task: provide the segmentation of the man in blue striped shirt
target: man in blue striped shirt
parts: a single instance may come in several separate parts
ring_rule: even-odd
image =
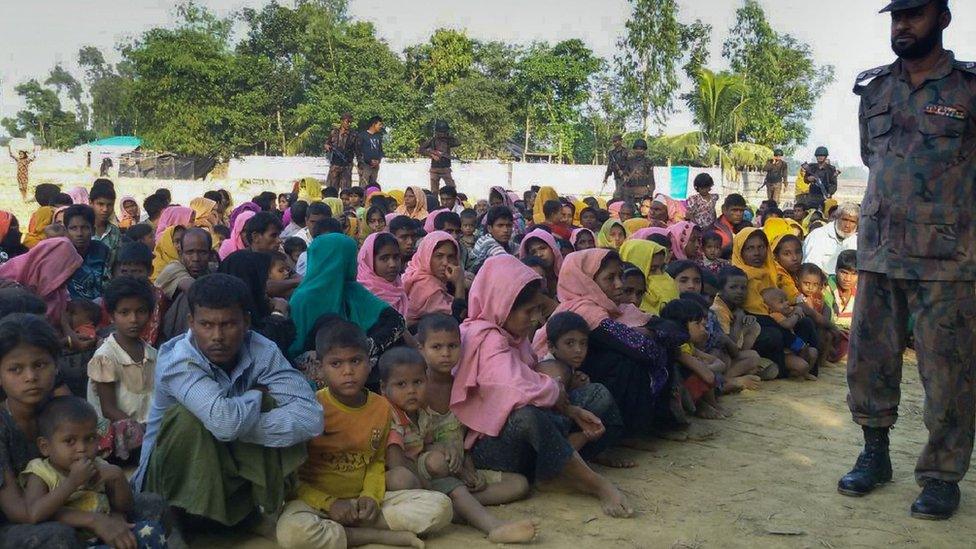
[[[261,511],[274,514],[281,505],[287,477],[305,460],[305,442],[323,432],[323,411],[307,381],[286,360],[273,342],[250,330],[250,313],[253,309],[249,290],[240,279],[224,274],[211,274],[197,279],[188,291],[190,331],[162,345],[158,355],[153,399],[138,469],[131,482],[135,490],[159,493],[182,512],[232,526]]]

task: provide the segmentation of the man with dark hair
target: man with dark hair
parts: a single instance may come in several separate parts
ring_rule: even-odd
[[[446,121],[439,120],[434,125],[434,135],[419,146],[418,155],[430,157],[431,161],[430,170],[430,190],[436,196],[440,188],[440,182],[443,178],[445,185],[455,188],[455,182],[452,175],[452,149],[460,146],[460,141],[454,136],[450,134],[450,127]]]
[[[496,206],[489,209],[485,217],[486,231],[484,235],[479,238],[471,252],[473,271],[477,272],[488,258],[498,255],[511,254],[513,247],[511,240],[514,227],[514,218],[510,209],[505,206]]]
[[[310,203],[307,208],[305,216],[305,226],[293,235],[306,241],[306,244],[310,244],[313,237],[311,232],[317,222],[327,218],[333,217],[334,213],[328,205],[320,201]]]
[[[324,149],[329,158],[330,169],[325,183],[326,187],[343,188],[350,188],[352,179],[352,165],[358,149],[359,135],[351,129],[353,117],[351,113],[347,112],[342,114],[339,126],[332,129],[324,145]]]
[[[625,177],[624,172],[627,165],[628,155],[627,151],[623,145],[623,137],[618,134],[612,137],[612,147],[607,153],[607,166],[602,183],[604,186],[613,174],[615,186],[613,196],[617,197],[621,195]]]
[[[383,144],[384,124],[383,117],[375,116],[368,120],[366,130],[360,133],[357,142],[358,169],[359,185],[365,187],[376,184],[381,161],[384,157]]]
[[[157,194],[151,194],[143,200],[143,209],[147,216],[147,222],[155,227],[155,225],[166,206],[165,198]]]
[[[95,213],[95,222],[93,228],[92,239],[103,243],[109,248],[110,252],[107,268],[111,269],[114,262],[114,257],[120,244],[122,235],[120,228],[111,222],[117,197],[113,181],[101,178],[94,181],[89,194],[89,202]]]
[[[723,249],[730,249],[734,235],[743,228],[749,226],[748,222],[744,221],[744,214],[747,207],[747,203],[741,194],[734,193],[727,196],[724,201],[721,209],[722,213],[712,226],[711,229],[717,233],[722,237],[722,245]]]
[[[293,236],[296,236],[298,232],[305,228],[308,203],[304,201],[300,200],[292,203],[290,207],[291,213],[291,219],[288,225],[282,230],[281,237],[283,241]]]
[[[464,210],[464,206],[460,202],[458,198],[458,194],[455,186],[448,185],[439,189],[438,192],[438,196],[441,207],[459,215]]]
[[[323,431],[323,411],[306,379],[286,361],[276,344],[251,330],[251,293],[242,280],[226,274],[210,274],[195,281],[188,292],[190,330],[161,346],[156,367],[156,379],[139,466],[131,481],[135,490],[156,493],[186,513],[234,527],[260,512],[276,513],[284,501],[287,477],[306,459],[305,442]]]
[[[68,237],[83,260],[82,264],[74,273],[69,280],[67,286],[68,291],[72,298],[76,299],[81,298],[94,300],[101,296],[103,285],[110,278],[111,274],[108,264],[111,252],[107,246],[100,242],[92,239],[95,216],[94,210],[90,206],[83,204],[76,204],[64,210],[63,221]]]
[[[763,170],[766,173],[763,185],[765,186],[768,200],[774,201],[778,203],[782,192],[786,186],[787,180],[787,173],[788,167],[786,162],[783,158],[783,149],[775,148],[773,158],[767,161]]]
[[[211,234],[205,230],[200,228],[192,228],[185,231],[178,242],[179,260],[171,262],[163,268],[154,281],[155,285],[160,288],[171,304],[163,317],[159,342],[164,342],[185,332],[188,326],[189,306],[186,293],[195,280],[208,273],[210,260],[213,256]]]
[[[280,234],[283,228],[280,219],[274,214],[270,212],[260,212],[246,221],[242,231],[242,239],[248,249],[257,252],[271,252],[278,251],[280,247]]]
[[[653,164],[646,156],[648,145],[644,139],[636,139],[631,152],[628,156],[623,173],[623,179],[624,183],[619,194],[614,197],[633,204],[639,196],[654,196],[655,184],[653,169]]]
[[[915,467],[915,480],[923,489],[910,508],[913,518],[949,519],[960,503],[959,483],[969,468],[974,442],[976,326],[976,230],[973,197],[976,192],[976,154],[972,154],[976,81],[976,63],[959,61],[943,45],[943,34],[953,18],[945,0],[895,0],[881,11],[891,12],[891,47],[898,58],[894,63],[860,73],[854,91],[861,98],[859,113],[862,160],[869,169],[867,189],[861,206],[857,248],[858,277],[847,374],[849,389],[848,402],[854,421],[863,428],[865,445],[852,470],[838,481],[839,493],[861,497],[892,478],[888,433],[898,417],[903,360],[912,316],[920,379],[925,392],[924,420],[929,436]]]

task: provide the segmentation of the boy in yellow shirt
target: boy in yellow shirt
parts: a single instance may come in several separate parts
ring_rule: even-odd
[[[450,524],[452,517],[451,500],[443,494],[424,490],[403,490],[386,492],[385,461],[392,411],[385,398],[364,389],[370,369],[366,336],[356,325],[337,319],[323,326],[316,335],[316,349],[319,360],[319,376],[327,386],[316,394],[325,411],[325,432],[308,442],[308,460],[299,470],[298,499],[287,503],[277,523],[278,545],[287,548],[329,549],[376,543],[389,545],[423,547],[417,536],[434,532]]]

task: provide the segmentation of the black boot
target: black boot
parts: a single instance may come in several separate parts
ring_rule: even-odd
[[[925,483],[921,493],[911,506],[911,517],[929,520],[945,520],[951,517],[958,508],[960,501],[960,490],[957,483],[933,479],[929,479]]]
[[[879,428],[863,427],[865,442],[865,449],[859,456],[853,469],[841,478],[838,483],[838,492],[846,496],[858,497],[866,495],[879,485],[891,481],[892,477],[892,469],[889,454],[889,445],[888,428]]]

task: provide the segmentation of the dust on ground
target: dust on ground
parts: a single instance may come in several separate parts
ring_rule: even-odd
[[[695,442],[654,441],[654,452],[627,451],[640,465],[628,471],[599,468],[626,492],[639,513],[634,519],[613,519],[603,516],[596,501],[564,490],[535,491],[529,500],[493,508],[501,518],[537,517],[541,522],[540,536],[533,547],[615,548],[800,547],[821,548],[906,546],[925,547],[958,547],[976,544],[976,487],[970,477],[962,483],[963,501],[957,516],[947,523],[912,519],[907,510],[918,492],[913,475],[914,462],[926,438],[922,417],[923,394],[912,352],[906,358],[900,421],[892,434],[893,482],[864,498],[847,498],[836,493],[836,480],[851,467],[861,445],[861,430],[851,422],[845,401],[846,385],[843,366],[827,367],[819,382],[778,381],[764,384],[761,390],[724,398],[722,404],[735,413],[731,419],[696,423],[715,432],[714,438]],[[433,549],[459,547],[474,548],[493,546],[479,532],[467,526],[454,525],[429,539],[426,546]],[[261,549],[276,546],[261,538],[243,536],[232,539],[197,538],[192,546]]]

